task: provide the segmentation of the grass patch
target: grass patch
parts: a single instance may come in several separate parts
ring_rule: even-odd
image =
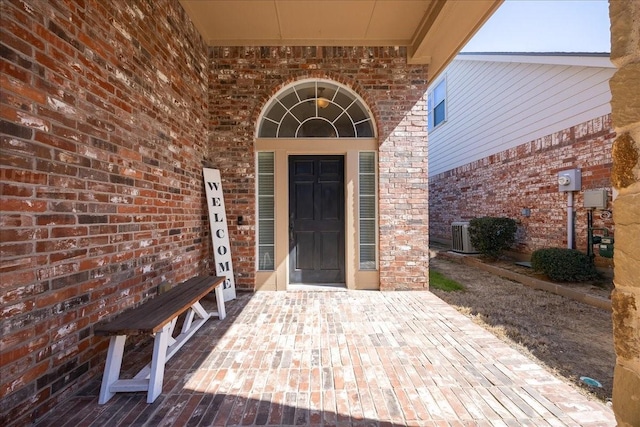
[[[437,289],[448,292],[464,290],[464,286],[454,280],[448,278],[436,271],[430,268],[429,273],[429,284],[431,288]]]

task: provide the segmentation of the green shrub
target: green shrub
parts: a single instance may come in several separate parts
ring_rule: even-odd
[[[546,248],[534,251],[531,258],[532,268],[536,271],[541,272],[548,276],[552,281],[566,281],[577,282],[593,280],[600,277],[592,261],[589,256],[577,250],[565,248]]]
[[[503,217],[483,217],[481,218],[475,218],[470,221],[469,230],[469,235],[471,242],[475,249],[483,255],[493,259],[498,259],[505,250],[511,247],[515,240],[515,235],[517,227],[515,220]]]

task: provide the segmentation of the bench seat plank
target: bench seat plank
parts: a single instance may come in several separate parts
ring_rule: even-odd
[[[200,276],[188,280],[136,307],[130,309],[110,320],[99,323],[94,328],[94,335],[111,336],[98,402],[103,405],[118,392],[147,391],[147,402],[152,403],[161,394],[163,381],[165,364],[212,316],[216,316],[221,320],[225,318],[226,312],[224,304],[223,287],[224,277]],[[124,352],[124,346],[127,335],[154,334],[154,340],[152,361],[131,379],[120,379],[120,373]],[[208,312],[199,301],[214,289],[216,294],[217,312]],[[178,316],[186,311],[186,316],[180,333],[174,339],[173,334]]]
[[[162,294],[145,302],[142,305],[126,311],[107,322],[99,323],[94,327],[94,334],[102,336],[152,334],[160,331],[168,323],[177,316],[188,310],[192,306],[224,281],[225,277],[209,276],[200,276],[192,278]]]

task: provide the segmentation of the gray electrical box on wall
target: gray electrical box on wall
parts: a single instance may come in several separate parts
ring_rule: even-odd
[[[606,209],[607,205],[607,189],[601,190],[584,190],[584,208]]]
[[[559,191],[564,192],[581,191],[581,169],[572,169],[568,170],[558,172],[558,177]]]

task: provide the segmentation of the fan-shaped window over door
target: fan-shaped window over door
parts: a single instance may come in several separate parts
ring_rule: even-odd
[[[321,80],[307,80],[285,88],[272,99],[265,109],[260,123],[258,138],[374,138],[374,128],[370,113],[360,98],[346,88],[333,82]]]

